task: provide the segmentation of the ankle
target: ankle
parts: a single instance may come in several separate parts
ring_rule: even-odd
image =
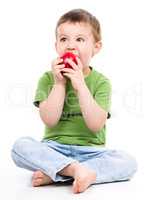
[[[70,165],[69,171],[70,169],[73,174],[73,178],[75,175],[77,170],[80,166],[80,163],[77,161],[73,163]]]
[[[77,169],[78,166],[79,168],[80,163],[77,161],[76,161],[72,163],[60,171],[59,174],[61,175],[74,177]]]

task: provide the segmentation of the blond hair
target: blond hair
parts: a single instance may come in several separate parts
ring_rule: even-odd
[[[92,29],[92,33],[94,38],[96,42],[101,40],[101,31],[100,24],[97,18],[87,11],[82,9],[75,9],[71,10],[60,17],[57,23],[56,28],[56,36],[57,34],[57,30],[60,25],[66,22],[76,23],[79,22],[79,23],[81,22],[86,23],[90,25]]]

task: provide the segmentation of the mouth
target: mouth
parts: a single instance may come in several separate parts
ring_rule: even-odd
[[[66,53],[69,52],[73,54],[77,57],[80,58],[79,55],[78,51],[76,50],[68,51],[70,50],[66,51]]]

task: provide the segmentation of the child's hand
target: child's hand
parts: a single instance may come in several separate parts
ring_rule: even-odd
[[[61,64],[63,61],[63,59],[59,58],[55,58],[57,59],[53,60],[52,65],[52,70],[54,78],[55,84],[61,84],[65,85],[66,83],[66,79],[62,74],[61,72],[65,66],[65,64]]]
[[[85,83],[83,72],[82,70],[83,68],[82,64],[79,58],[77,57],[76,59],[78,64],[75,64],[71,59],[67,59],[67,62],[71,65],[73,69],[69,68],[64,68],[62,69],[63,75],[67,77],[71,80],[73,88],[77,91],[84,85],[82,84],[86,84]]]

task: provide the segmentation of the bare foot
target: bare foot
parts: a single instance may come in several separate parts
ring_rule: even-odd
[[[74,179],[75,179],[73,183],[73,192],[76,193],[80,193],[85,191],[90,185],[96,181],[96,173],[94,171],[83,166],[80,166],[80,168],[79,166],[75,172],[75,174]]]
[[[54,182],[53,181],[49,176],[48,176],[42,172],[41,171],[37,171],[35,172],[34,173],[32,179],[32,185],[35,187],[39,186],[48,185]]]

